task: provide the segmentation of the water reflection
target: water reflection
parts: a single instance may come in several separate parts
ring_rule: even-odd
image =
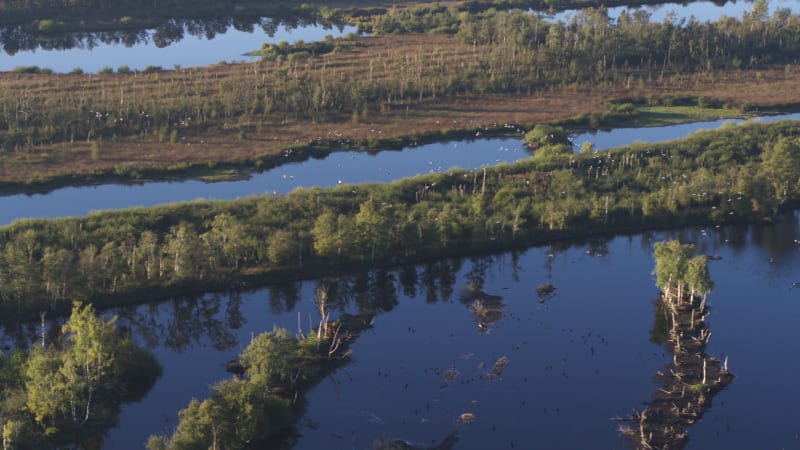
[[[257,49],[264,42],[292,41],[300,39],[307,41],[321,40],[324,35],[342,36],[356,29],[334,18],[326,19],[309,10],[304,10],[292,17],[291,11],[264,16],[220,16],[208,18],[171,18],[158,21],[144,21],[140,28],[106,31],[94,31],[92,22],[81,24],[81,31],[63,32],[33,29],[31,24],[15,24],[0,26],[0,45],[8,56],[1,59],[0,70],[10,70],[15,67],[35,65],[66,73],[77,67],[86,72],[114,69],[123,66],[133,70],[141,70],[148,66],[156,66],[164,68],[204,66],[222,61],[249,59],[243,53]]]
[[[130,185],[108,184],[96,186],[68,187],[45,193],[0,196],[0,225],[25,217],[42,218],[86,215],[89,211],[140,206],[152,206],[172,202],[195,200],[199,198],[227,200],[258,194],[283,194],[299,187],[333,187],[341,183],[388,182],[425,173],[445,171],[453,167],[476,168],[520,160],[529,157],[520,139],[496,138],[428,144],[396,151],[383,151],[373,154],[357,151],[340,151],[328,154],[322,158],[282,164],[243,180],[208,183],[193,180],[180,182],[152,182]],[[728,120],[660,127],[642,128],[621,128],[577,135],[576,143],[588,138],[597,150],[630,144],[637,141],[654,141],[680,138],[695,130],[718,127]],[[759,118],[764,121],[800,119],[800,113]]]
[[[241,292],[231,292],[227,294],[215,293],[192,297],[186,296],[159,303],[118,308],[113,311],[119,318],[118,323],[144,342],[150,348],[162,346],[176,353],[181,353],[201,343],[209,342],[212,348],[219,351],[232,350],[238,343],[234,331],[240,329],[247,321],[241,311]]]
[[[615,21],[624,13],[637,18],[637,20],[647,20],[658,23],[666,20],[677,24],[688,21],[692,18],[699,22],[713,22],[725,17],[740,18],[746,12],[750,12],[753,8],[751,1],[721,0],[719,1],[697,1],[684,3],[672,2],[666,2],[662,4],[639,6],[620,6],[608,8],[607,13],[608,18]],[[796,0],[771,0],[767,5],[767,13],[772,15],[779,9],[788,9],[793,12],[798,12],[798,4]],[[568,23],[578,17],[581,12],[574,10],[567,10],[546,16],[550,20]]]
[[[380,438],[375,441],[372,446],[372,450],[450,450],[456,447],[459,439],[457,431],[448,435],[439,443],[432,445],[423,445],[415,444],[399,439]]]
[[[795,291],[788,288],[800,259],[794,244],[800,230],[796,213],[774,226],[695,228],[618,237],[598,237],[509,253],[442,260],[361,274],[277,285],[259,290],[188,298],[112,310],[137,341],[148,343],[164,365],[164,376],[143,401],[123,408],[119,426],[108,434],[104,448],[119,448],[174,425],[176,411],[185,407],[191,397],[205,394],[208,385],[228,376],[223,368],[254,335],[277,326],[307,331],[319,315],[314,292],[324,285],[331,315],[379,312],[373,328],[353,343],[353,361],[309,392],[307,416],[299,426],[297,448],[318,448],[335,442],[337,447],[369,448],[378,439],[431,447],[458,430],[458,448],[495,448],[513,441],[520,449],[547,443],[547,448],[621,447],[610,418],[640,406],[656,388],[650,379],[672,356],[659,346],[668,341],[671,319],[647,300],[656,294],[652,279],[652,242],[673,238],[696,243],[699,252],[720,254],[722,259],[708,263],[715,281],[713,327],[715,336],[705,352],[731,351],[732,370],[741,375],[733,389],[722,392],[712,414],[732,414],[734,420],[750,415],[747,405],[728,410],[740,393],[763,392],[759,377],[743,375],[757,361],[768,366],[776,383],[789,382],[800,370],[780,356],[781,371],[770,365],[760,349],[746,343],[733,343],[745,325],[753,333],[785,332],[800,341],[794,322],[800,313]],[[496,298],[504,305],[490,324],[492,333],[476,333],[476,316],[461,299]],[[5,338],[31,342],[39,337],[38,323],[5,324]],[[755,297],[768,301],[777,312],[766,321],[753,322],[751,307]],[[535,287],[546,280],[558,286],[557,301],[537,303]],[[692,427],[692,438],[713,439],[712,418]],[[738,439],[735,430],[708,447],[723,448]],[[788,443],[759,434],[774,449]],[[501,376],[485,378],[503,360]],[[474,414],[472,423],[458,423],[463,413]],[[764,282],[766,273],[775,283]],[[523,424],[513,418],[527,417]]]
[[[666,347],[672,357],[672,362],[655,375],[660,385],[644,408],[625,420],[633,423],[620,427],[620,431],[629,441],[632,447],[638,449],[682,449],[686,445],[689,435],[688,429],[710,409],[712,398],[733,381],[733,375],[728,371],[727,357],[723,363],[704,352],[711,336],[706,318],[708,314],[705,297],[701,298],[688,296],[683,300],[677,302],[661,297],[656,304],[656,314],[650,341]]]
[[[300,297],[300,284],[296,282],[292,282],[288,283],[270,285],[265,288],[267,292],[270,311],[274,314],[279,314],[293,311]]]

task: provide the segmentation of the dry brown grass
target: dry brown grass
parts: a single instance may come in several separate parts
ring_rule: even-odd
[[[537,123],[567,119],[581,113],[601,112],[606,99],[636,96],[673,94],[706,96],[735,105],[747,103],[766,106],[800,103],[800,84],[794,70],[781,67],[756,73],[747,71],[710,74],[673,75],[662,80],[647,80],[598,86],[571,86],[518,95],[457,96],[446,98],[427,98],[405,107],[370,112],[354,124],[349,114],[320,123],[288,118],[279,122],[249,122],[246,137],[239,140],[237,131],[242,122],[183,131],[176,143],[150,136],[119,137],[99,143],[99,157],[92,159],[91,143],[84,141],[56,143],[39,147],[33,152],[6,152],[0,159],[0,184],[75,174],[83,175],[108,171],[127,164],[145,168],[164,168],[184,163],[242,163],[279,154],[289,146],[338,135],[344,140],[360,141],[372,136],[395,137],[458,129],[469,130],[511,122],[526,127]],[[87,102],[122,107],[127,103],[159,105],[174,102],[179,97],[216,98],[224,92],[227,81],[249,78],[271,81],[278,65],[270,63],[224,65],[151,74],[39,75],[0,73],[0,91],[10,95],[28,95],[36,99],[42,108],[75,108]],[[362,39],[362,45],[350,52],[336,53],[294,63],[326,68],[345,78],[366,76],[370,60],[435,54],[452,63],[468,59],[471,49],[449,37],[405,35]],[[382,71],[376,70],[374,76],[383,76]]]

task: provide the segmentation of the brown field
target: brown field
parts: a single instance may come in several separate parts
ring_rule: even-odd
[[[636,96],[673,94],[701,96],[720,100],[733,107],[746,103],[756,106],[771,107],[800,103],[800,82],[795,68],[782,66],[757,72],[741,71],[736,72],[672,75],[660,80],[643,80],[599,86],[573,85],[514,95],[464,95],[423,99],[363,114],[356,124],[348,113],[319,123],[285,117],[270,120],[235,117],[200,127],[185,128],[176,143],[151,135],[124,136],[96,143],[100,153],[92,157],[91,143],[85,140],[57,142],[37,146],[27,151],[4,151],[0,156],[0,184],[48,180],[55,177],[109,174],[116,168],[127,166],[140,168],[173,169],[191,164],[241,164],[278,155],[289,146],[336,137],[342,140],[362,141],[371,136],[385,138],[418,135],[443,130],[475,130],[511,123],[527,128],[537,123],[563,120],[582,113],[603,112],[606,99]],[[89,75],[0,73],[0,97],[28,96],[37,107],[70,110],[89,104],[112,108],[124,108],[126,104],[157,106],[187,99],[188,104],[224,95],[227,84],[250,79],[264,83],[266,90],[278,67],[291,70],[312,69],[317,73],[323,68],[337,78],[365,77],[371,62],[402,59],[435,58],[448,64],[468,64],[472,48],[445,36],[405,35],[360,39],[361,45],[348,52],[330,54],[297,62],[237,64],[152,73]],[[374,78],[385,77],[390,71],[375,69]],[[238,134],[242,126],[248,128],[245,136]]]

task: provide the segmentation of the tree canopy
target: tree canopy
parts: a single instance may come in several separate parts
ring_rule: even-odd
[[[115,318],[106,319],[96,314],[92,305],[75,303],[70,316],[61,329],[61,334],[33,345],[30,350],[18,349],[10,355],[0,355],[0,394],[4,400],[0,404],[0,421],[3,425],[5,448],[41,448],[50,446],[50,440],[73,440],[77,443],[83,438],[103,430],[114,423],[119,404],[136,398],[146,392],[161,372],[160,367],[152,354],[136,346],[115,328]]]
[[[707,259],[705,255],[692,256],[695,249],[695,244],[681,244],[677,239],[664,242],[659,242],[654,244],[655,267],[653,273],[656,277],[656,286],[660,288],[665,298],[670,300],[675,299],[681,300],[684,295],[692,297],[696,295],[706,296],[714,286],[710,278],[707,265]]]

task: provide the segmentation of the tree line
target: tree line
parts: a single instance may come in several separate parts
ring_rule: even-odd
[[[0,90],[0,152],[31,151],[57,143],[97,142],[125,137],[166,141],[182,135],[222,128],[243,129],[265,123],[283,123],[294,120],[328,121],[357,120],[375,112],[415,105],[425,101],[468,95],[531,94],[543,89],[584,85],[621,85],[635,87],[673,76],[729,70],[753,70],[781,65],[790,72],[800,53],[800,17],[782,9],[769,17],[759,2],[742,19],[726,18],[707,23],[649,22],[646,13],[622,14],[617,23],[611,23],[604,9],[579,12],[570,23],[549,23],[535,15],[520,11],[500,12],[494,10],[473,14],[446,9],[431,15],[435,26],[440,15],[454,21],[446,27],[453,36],[436,39],[413,48],[396,49],[356,45],[342,39],[337,45],[358,50],[303,59],[283,58],[252,64],[153,73],[111,74],[71,77],[41,75],[33,84],[5,78],[8,88]],[[429,27],[427,15],[417,16],[405,9],[379,17],[371,27],[377,32],[394,30],[383,23],[398,14],[397,22],[423,22],[422,28]],[[32,87],[41,82],[48,88],[40,91]],[[291,46],[280,51],[292,54]]]
[[[732,125],[667,143],[633,145],[601,152],[572,152],[569,146],[558,143],[537,148],[532,159],[478,170],[454,170],[402,180],[383,185],[345,185],[329,189],[299,189],[284,196],[265,195],[232,201],[198,201],[151,208],[93,213],[85,217],[18,221],[0,229],[0,305],[7,317],[61,307],[71,299],[138,301],[156,295],[235,287],[244,282],[261,282],[356,267],[412,262],[448,254],[455,255],[509,248],[556,239],[613,230],[636,229],[693,223],[720,223],[768,219],[797,202],[800,167],[800,124],[789,121],[772,124]]]

